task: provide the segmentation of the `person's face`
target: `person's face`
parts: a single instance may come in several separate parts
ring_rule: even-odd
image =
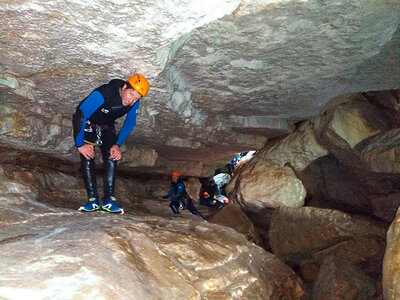
[[[127,86],[125,84],[122,89],[122,93],[121,97],[122,99],[122,104],[125,106],[129,106],[134,104],[135,103],[142,97],[140,93],[136,90],[132,88],[127,88]]]
[[[178,180],[178,176],[174,175],[172,175],[172,181],[176,183]]]

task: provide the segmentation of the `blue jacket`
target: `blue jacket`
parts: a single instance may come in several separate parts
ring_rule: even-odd
[[[170,201],[172,202],[177,201],[186,194],[185,186],[182,181],[178,181],[177,183],[172,182],[171,185],[171,186],[169,193],[164,197],[168,198],[171,197]]]

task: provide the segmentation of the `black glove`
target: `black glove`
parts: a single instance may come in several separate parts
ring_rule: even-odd
[[[162,199],[168,199],[168,197],[167,196],[163,196]]]

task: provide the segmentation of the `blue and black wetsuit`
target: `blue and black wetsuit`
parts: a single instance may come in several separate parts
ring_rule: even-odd
[[[171,186],[170,190],[168,194],[163,197],[166,198],[170,198],[171,204],[170,202],[170,207],[174,214],[179,214],[179,209],[188,209],[191,213],[199,216],[203,218],[203,217],[197,210],[194,205],[192,200],[189,196],[186,191],[185,186],[182,180],[178,180],[177,184],[176,182],[171,182]]]
[[[119,79],[113,79],[108,83],[97,88],[86,98],[79,104],[73,117],[73,124],[74,138],[76,147],[80,147],[86,144],[99,145],[102,153],[104,164],[104,197],[107,198],[113,196],[115,179],[116,161],[109,159],[110,153],[110,148],[114,145],[121,146],[136,125],[136,121],[137,111],[139,107],[140,101],[131,106],[123,106],[120,94],[120,90],[126,82]],[[81,163],[82,173],[89,198],[98,198],[94,168],[94,159],[87,159],[81,154]],[[125,121],[117,137],[114,124],[116,119],[123,117],[126,114]]]
[[[129,135],[135,126],[137,111],[139,107],[140,101],[136,102],[133,106],[123,106],[119,90],[126,82],[122,80],[114,79],[107,84],[103,85],[96,89],[86,98],[79,104],[74,115],[73,120],[74,133],[75,143],[77,147],[81,147],[85,143],[95,143],[97,139],[96,134],[96,128],[99,128],[114,131],[114,140],[109,140],[110,136],[105,137],[100,140],[104,143],[105,141],[110,147],[115,144],[121,146],[122,144]],[[118,138],[116,138],[114,124],[116,119],[123,117],[124,115],[128,115],[119,133]]]

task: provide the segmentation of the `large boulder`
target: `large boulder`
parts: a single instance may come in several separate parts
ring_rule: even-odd
[[[327,155],[327,150],[317,142],[313,128],[313,124],[310,120],[300,125],[298,129],[294,132],[285,137],[266,144],[263,149],[255,153],[254,157],[249,161],[243,163],[235,169],[235,175],[227,187],[227,191],[230,196],[248,209],[257,210],[261,210],[265,208],[273,208],[281,206],[296,207],[302,206],[304,202],[306,191],[300,180],[296,176],[294,172],[302,171],[313,161],[319,157]]]
[[[211,222],[233,228],[238,232],[244,234],[249,241],[260,245],[260,238],[254,225],[252,222],[241,209],[240,206],[232,203],[231,203],[223,207],[215,216],[210,219]]]
[[[360,269],[334,256],[327,257],[322,265],[317,278],[314,283],[312,291],[312,299],[347,299],[351,300],[366,299],[372,299],[376,298],[377,289],[376,289],[374,281],[367,275],[363,273]]]
[[[396,128],[381,133],[367,140],[363,146],[361,152],[361,159],[366,167],[368,171],[380,173],[400,173],[400,129]]]
[[[266,163],[261,159],[252,159],[249,163],[243,164],[235,174],[234,178],[228,185],[227,191],[229,199],[232,199],[249,210],[260,211],[266,208],[273,208],[283,206],[296,207],[300,207],[304,204],[304,200],[306,195],[306,191],[301,181],[296,176],[292,169],[286,166],[282,167]]]
[[[273,213],[269,229],[269,241],[272,252],[288,264],[296,268],[304,280],[311,283],[315,281],[322,265],[327,257],[333,256],[346,263],[352,264],[377,281],[381,279],[381,263],[385,248],[385,226],[367,219],[354,216],[333,210],[308,207],[296,208],[287,208],[281,207]]]
[[[263,149],[256,154],[263,160],[273,165],[277,165],[281,167],[287,165],[291,167],[296,171],[302,171],[314,160],[320,157],[328,154],[327,149],[318,142],[315,134],[313,121],[304,121],[294,132],[283,138],[267,143]]]
[[[375,237],[383,239],[386,233],[387,226],[362,217],[354,216],[335,210],[310,207],[295,208],[281,207],[273,212],[269,231],[270,243],[273,253],[284,260],[306,252],[313,252],[331,247],[338,243],[342,243],[355,238],[368,237],[374,238]]]
[[[296,173],[304,185],[308,193],[307,204],[323,207],[338,209],[353,213],[372,214],[388,222],[392,221],[400,201],[399,170],[399,129],[389,129],[399,123],[400,115],[389,101],[386,108],[380,103],[387,98],[380,98],[381,93],[376,93],[375,97],[366,99],[361,95],[348,96],[348,101],[332,109],[314,120],[314,127],[318,142],[328,149],[330,154],[319,158],[310,163],[305,170]],[[389,98],[396,102],[395,97]]]
[[[383,294],[385,299],[398,299],[400,292],[400,214],[398,210],[396,217],[391,224],[387,233],[387,245],[383,262],[383,277],[382,281],[383,285]]]
[[[362,141],[379,133],[384,132],[390,129],[391,123],[387,118],[387,114],[376,106],[370,103],[362,96],[358,95],[356,99],[351,98],[351,101],[342,104],[316,118],[314,127],[318,142],[328,149],[329,153],[333,154],[340,161],[347,166],[359,169],[365,167],[361,160],[359,150],[355,147]]]

